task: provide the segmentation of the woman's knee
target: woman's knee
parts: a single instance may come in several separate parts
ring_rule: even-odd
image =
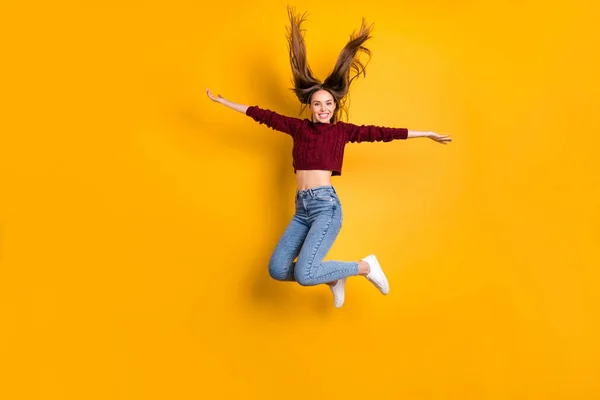
[[[271,258],[268,268],[270,277],[275,280],[282,281],[290,280],[290,270],[291,266],[280,262],[275,258]]]
[[[315,280],[311,275],[308,268],[301,268],[303,267],[298,268],[298,264],[294,272],[294,276],[295,280],[299,285],[304,286],[313,286],[317,284]]]

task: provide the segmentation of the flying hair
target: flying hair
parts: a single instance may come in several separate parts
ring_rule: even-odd
[[[288,6],[288,15],[290,24],[286,31],[286,37],[288,42],[289,58],[292,72],[293,90],[304,109],[310,102],[312,95],[318,90],[323,89],[328,91],[333,97],[337,106],[331,122],[335,122],[340,119],[340,113],[344,113],[348,118],[348,94],[351,83],[362,74],[366,78],[366,66],[369,62],[363,63],[360,59],[361,54],[367,54],[370,62],[371,52],[364,44],[371,36],[373,25],[368,25],[363,17],[359,31],[351,34],[349,40],[339,54],[334,67],[324,81],[319,80],[313,73],[307,61],[307,54],[302,25],[306,20],[306,13],[298,14],[292,7]]]

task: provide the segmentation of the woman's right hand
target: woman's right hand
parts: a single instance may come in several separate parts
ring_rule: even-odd
[[[238,104],[227,100],[222,96],[220,94],[216,97],[212,94],[208,88],[206,90],[207,95],[212,101],[217,102],[232,109],[245,114],[249,106],[241,104]]]
[[[219,93],[217,98],[212,94],[208,88],[206,88],[206,91],[207,95],[212,101],[222,103],[223,100],[225,100]]]

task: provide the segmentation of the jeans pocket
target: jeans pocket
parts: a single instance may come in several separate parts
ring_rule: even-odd
[[[318,194],[314,196],[314,199],[320,201],[333,202],[335,199],[336,198],[332,195],[328,193],[324,193],[322,194]]]

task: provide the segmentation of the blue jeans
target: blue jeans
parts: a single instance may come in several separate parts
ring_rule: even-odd
[[[303,286],[311,286],[334,281],[349,276],[357,275],[359,271],[358,262],[330,261],[323,261],[337,237],[342,225],[343,216],[341,203],[333,186],[327,185],[300,191],[296,190],[295,205],[295,213],[276,246],[269,262],[269,273],[272,278],[281,281],[295,281]]]

